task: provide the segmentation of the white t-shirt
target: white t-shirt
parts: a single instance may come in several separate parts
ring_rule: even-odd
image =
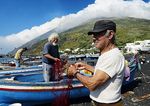
[[[96,90],[90,92],[90,98],[97,102],[104,103],[112,103],[116,102],[121,99],[121,88],[124,75],[125,60],[124,57],[118,48],[115,48],[101,55],[98,59],[96,66],[95,65],[95,70],[94,74],[95,74],[97,70],[98,71],[100,70],[105,72],[106,73],[110,76],[110,79],[105,83],[97,88],[96,89]]]

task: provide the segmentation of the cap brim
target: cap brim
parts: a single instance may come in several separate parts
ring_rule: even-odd
[[[93,30],[88,32],[88,35],[90,35],[101,32],[105,30],[106,29],[103,29],[99,30]]]
[[[91,35],[95,33],[91,31],[90,31],[89,30],[88,35]]]

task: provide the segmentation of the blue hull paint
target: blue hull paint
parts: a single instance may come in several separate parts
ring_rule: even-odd
[[[68,95],[70,99],[76,99],[81,97],[85,97],[89,95],[89,90],[87,88],[83,87],[82,88],[78,88],[65,91],[48,91],[32,92],[27,92],[19,91],[21,92],[11,91],[0,91],[0,103],[10,104],[15,103],[19,103],[28,105],[31,104],[35,104],[50,103],[61,96],[67,95],[66,98]]]

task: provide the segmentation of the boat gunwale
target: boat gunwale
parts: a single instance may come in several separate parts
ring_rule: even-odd
[[[9,80],[0,80],[0,90],[10,90],[14,91],[12,90],[19,91],[44,91],[55,90],[53,91],[67,89],[81,88],[85,86],[76,79],[70,79],[68,80],[72,82],[67,83],[67,80],[63,81],[65,80],[56,81],[52,82],[20,82],[12,80],[11,81]]]

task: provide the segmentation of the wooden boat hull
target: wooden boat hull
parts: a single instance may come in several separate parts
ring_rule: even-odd
[[[43,82],[32,82],[34,83],[28,82],[23,82],[13,81],[1,80],[0,83],[0,103],[5,104],[20,103],[26,105],[46,103],[50,103],[56,99],[62,97],[61,99],[69,98],[70,99],[74,99],[82,97],[85,97],[89,95],[89,90],[82,85],[78,80],[74,79],[75,80],[67,79],[63,79],[65,80],[51,82],[47,83]],[[71,81],[73,82],[70,82]],[[63,98],[64,97],[66,98]]]

